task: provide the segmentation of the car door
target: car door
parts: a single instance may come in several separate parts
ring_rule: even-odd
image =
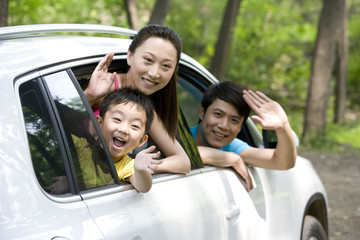
[[[128,183],[122,182],[117,186],[96,191],[80,191],[80,195],[97,225],[103,233],[106,239],[223,239],[226,235],[226,225],[222,203],[218,197],[214,196],[212,187],[208,185],[200,170],[202,163],[195,144],[188,129],[185,118],[179,113],[179,140],[191,159],[193,170],[187,175],[163,173],[154,175],[153,188],[146,194],[139,193]],[[89,64],[72,68],[75,76],[85,83],[93,70]],[[113,66],[126,66],[126,60],[122,57],[114,57]],[[116,69],[117,72],[121,72],[125,69]]]
[[[199,157],[191,135],[187,130],[186,121],[180,115],[180,141],[188,153],[194,168],[187,176],[176,174],[160,174],[154,175],[154,183],[150,192],[143,194],[139,193],[128,183],[123,183],[82,189],[74,180],[74,187],[87,207],[91,216],[106,239],[203,239],[245,239],[249,236],[255,236],[254,231],[249,228],[254,222],[257,227],[257,233],[261,233],[261,224],[255,221],[257,216],[254,207],[248,204],[249,198],[239,178],[232,172],[227,169],[223,171],[216,168],[209,170],[201,167],[201,161],[195,159]],[[68,100],[55,90],[65,88],[55,84],[49,84],[54,99],[63,100],[58,102],[68,105],[71,101],[74,106],[82,105],[76,101]],[[62,122],[84,122],[78,117],[74,117],[71,111],[67,111],[63,106],[57,104],[61,111],[68,113],[68,117],[63,117]],[[69,125],[67,131],[78,134],[81,128],[72,129]],[[71,149],[71,139],[66,139],[69,144]],[[56,78],[55,74],[48,79]],[[78,181],[78,173],[74,178]],[[65,134],[64,138],[70,138]],[[76,164],[73,164],[76,172]]]
[[[212,186],[208,184],[207,180],[201,172],[202,163],[195,144],[186,125],[181,116],[180,116],[179,136],[179,140],[191,159],[193,169],[188,175],[166,173],[153,175],[153,185],[151,190],[146,194],[138,193],[129,183],[119,186],[118,190],[109,192],[95,198],[90,194],[84,193],[82,196],[97,224],[104,234],[107,239],[224,239],[226,236],[226,224],[221,199],[213,193],[214,191]]]
[[[208,166],[201,169],[203,176],[212,188],[212,194],[216,194],[220,199],[222,207],[223,215],[226,219],[225,223],[227,231],[226,239],[264,239],[264,235],[266,230],[266,203],[264,195],[264,191],[262,183],[263,179],[261,179],[257,169],[249,166],[249,172],[252,178],[254,188],[249,194],[245,189],[245,181],[231,168],[217,168]],[[218,82],[206,70],[192,62],[185,59],[179,67],[178,86],[178,91],[179,103],[191,127],[197,124],[202,96],[204,91],[209,85]],[[246,132],[241,135],[247,139],[241,139],[253,146],[259,142],[259,136],[253,137],[251,132],[244,129]]]
[[[6,228],[1,230],[1,238],[8,239],[104,239],[103,235],[93,220],[79,193],[78,180],[74,163],[78,157],[68,138],[69,125],[65,122],[69,112],[79,114],[84,110],[78,93],[68,74],[64,70],[56,73],[45,73],[42,77],[37,73],[18,79],[15,83],[15,88],[18,93],[19,105],[23,116],[19,117],[23,120],[24,138],[15,145],[18,152],[18,159],[6,159],[11,162],[12,167],[4,171],[6,181],[2,182],[2,189],[13,189],[2,195],[1,208],[1,223],[7,222]],[[52,187],[57,177],[64,179],[57,191]],[[27,143],[24,149],[22,142]]]

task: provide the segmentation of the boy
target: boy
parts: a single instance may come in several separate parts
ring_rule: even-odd
[[[246,181],[248,191],[253,187],[246,167],[243,162],[262,168],[283,170],[292,168],[295,164],[297,154],[294,136],[289,123],[285,112],[277,102],[273,101],[260,92],[247,91],[241,86],[232,82],[226,81],[209,87],[205,92],[202,100],[199,118],[199,124],[191,129],[193,135],[198,146],[199,151],[204,163],[217,166],[226,167],[232,166]],[[275,130],[278,140],[276,149],[262,149],[250,147],[248,144],[236,138],[241,129],[242,125],[246,120],[250,112],[250,108],[256,113],[251,118],[260,124],[263,129],[270,129]]]
[[[141,146],[147,141],[148,137],[147,133],[152,123],[154,116],[154,110],[151,101],[143,94],[140,91],[129,88],[123,88],[107,95],[102,102],[100,109],[100,115],[96,117],[98,123],[107,147],[114,163],[120,180],[130,181],[130,182],[138,192],[147,192],[151,189],[152,183],[152,175],[162,160],[155,160],[160,156],[160,152],[152,153],[156,146],[152,146],[139,152],[134,159],[130,158],[127,154],[135,148]],[[96,182],[106,182],[107,181],[100,172],[96,159],[93,157],[95,153],[85,138],[80,138],[72,134],[72,136],[79,159],[80,166],[86,188],[96,186]],[[50,186],[44,188],[52,194],[60,194],[68,192],[68,187],[67,180],[65,176],[53,178],[56,182]]]
[[[140,192],[148,192],[152,185],[152,174],[162,162],[161,160],[155,160],[160,156],[160,152],[152,153],[156,148],[153,146],[143,150],[136,155],[135,159],[131,159],[127,154],[135,148],[141,146],[147,141],[148,137],[147,133],[154,117],[154,112],[151,101],[143,94],[136,90],[128,88],[124,88],[116,92],[110,93],[103,101],[100,108],[100,115],[96,117],[107,146],[114,162],[120,180],[129,180],[136,190]]]

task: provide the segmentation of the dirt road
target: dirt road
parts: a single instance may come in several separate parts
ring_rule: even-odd
[[[324,184],[327,191],[329,202],[329,240],[360,240],[360,150],[356,151],[352,149],[343,154],[328,154],[315,151],[300,150],[298,154],[309,159],[313,164]]]

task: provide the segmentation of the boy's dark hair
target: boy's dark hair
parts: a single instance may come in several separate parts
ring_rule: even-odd
[[[237,109],[239,116],[244,117],[243,124],[244,124],[250,113],[250,108],[243,98],[243,90],[246,89],[242,86],[233,82],[225,81],[209,86],[204,93],[204,95],[201,104],[205,112],[210,105],[217,99],[219,99],[231,104]]]
[[[109,94],[105,97],[101,104],[100,109],[100,117],[104,118],[105,114],[112,105],[132,103],[135,104],[137,109],[142,109],[146,112],[146,117],[145,134],[149,131],[151,125],[154,118],[154,110],[153,105],[150,99],[139,90],[128,87],[124,87]]]

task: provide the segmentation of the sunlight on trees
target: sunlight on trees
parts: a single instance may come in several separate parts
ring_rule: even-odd
[[[242,0],[240,6],[231,46],[230,56],[227,62],[226,79],[241,83],[252,89],[259,89],[281,103],[291,115],[291,123],[300,135],[302,130],[302,116],[305,106],[307,89],[311,72],[311,67],[319,17],[322,7],[322,1],[304,0],[300,1],[284,0]],[[129,27],[125,8],[123,0],[9,0],[8,25],[51,23],[86,23],[111,25],[123,27]],[[199,0],[172,0],[170,10],[166,16],[165,23],[177,31],[182,38],[185,52],[209,69],[212,58],[215,52],[215,47],[224,11],[227,1]],[[348,25],[349,47],[348,76],[348,92],[347,109],[359,119],[360,103],[360,96],[357,91],[360,87],[360,26],[360,0],[350,0],[348,4]],[[135,0],[140,27],[145,26],[149,20],[156,0],[147,0],[139,1]],[[329,122],[333,119],[328,116]]]

